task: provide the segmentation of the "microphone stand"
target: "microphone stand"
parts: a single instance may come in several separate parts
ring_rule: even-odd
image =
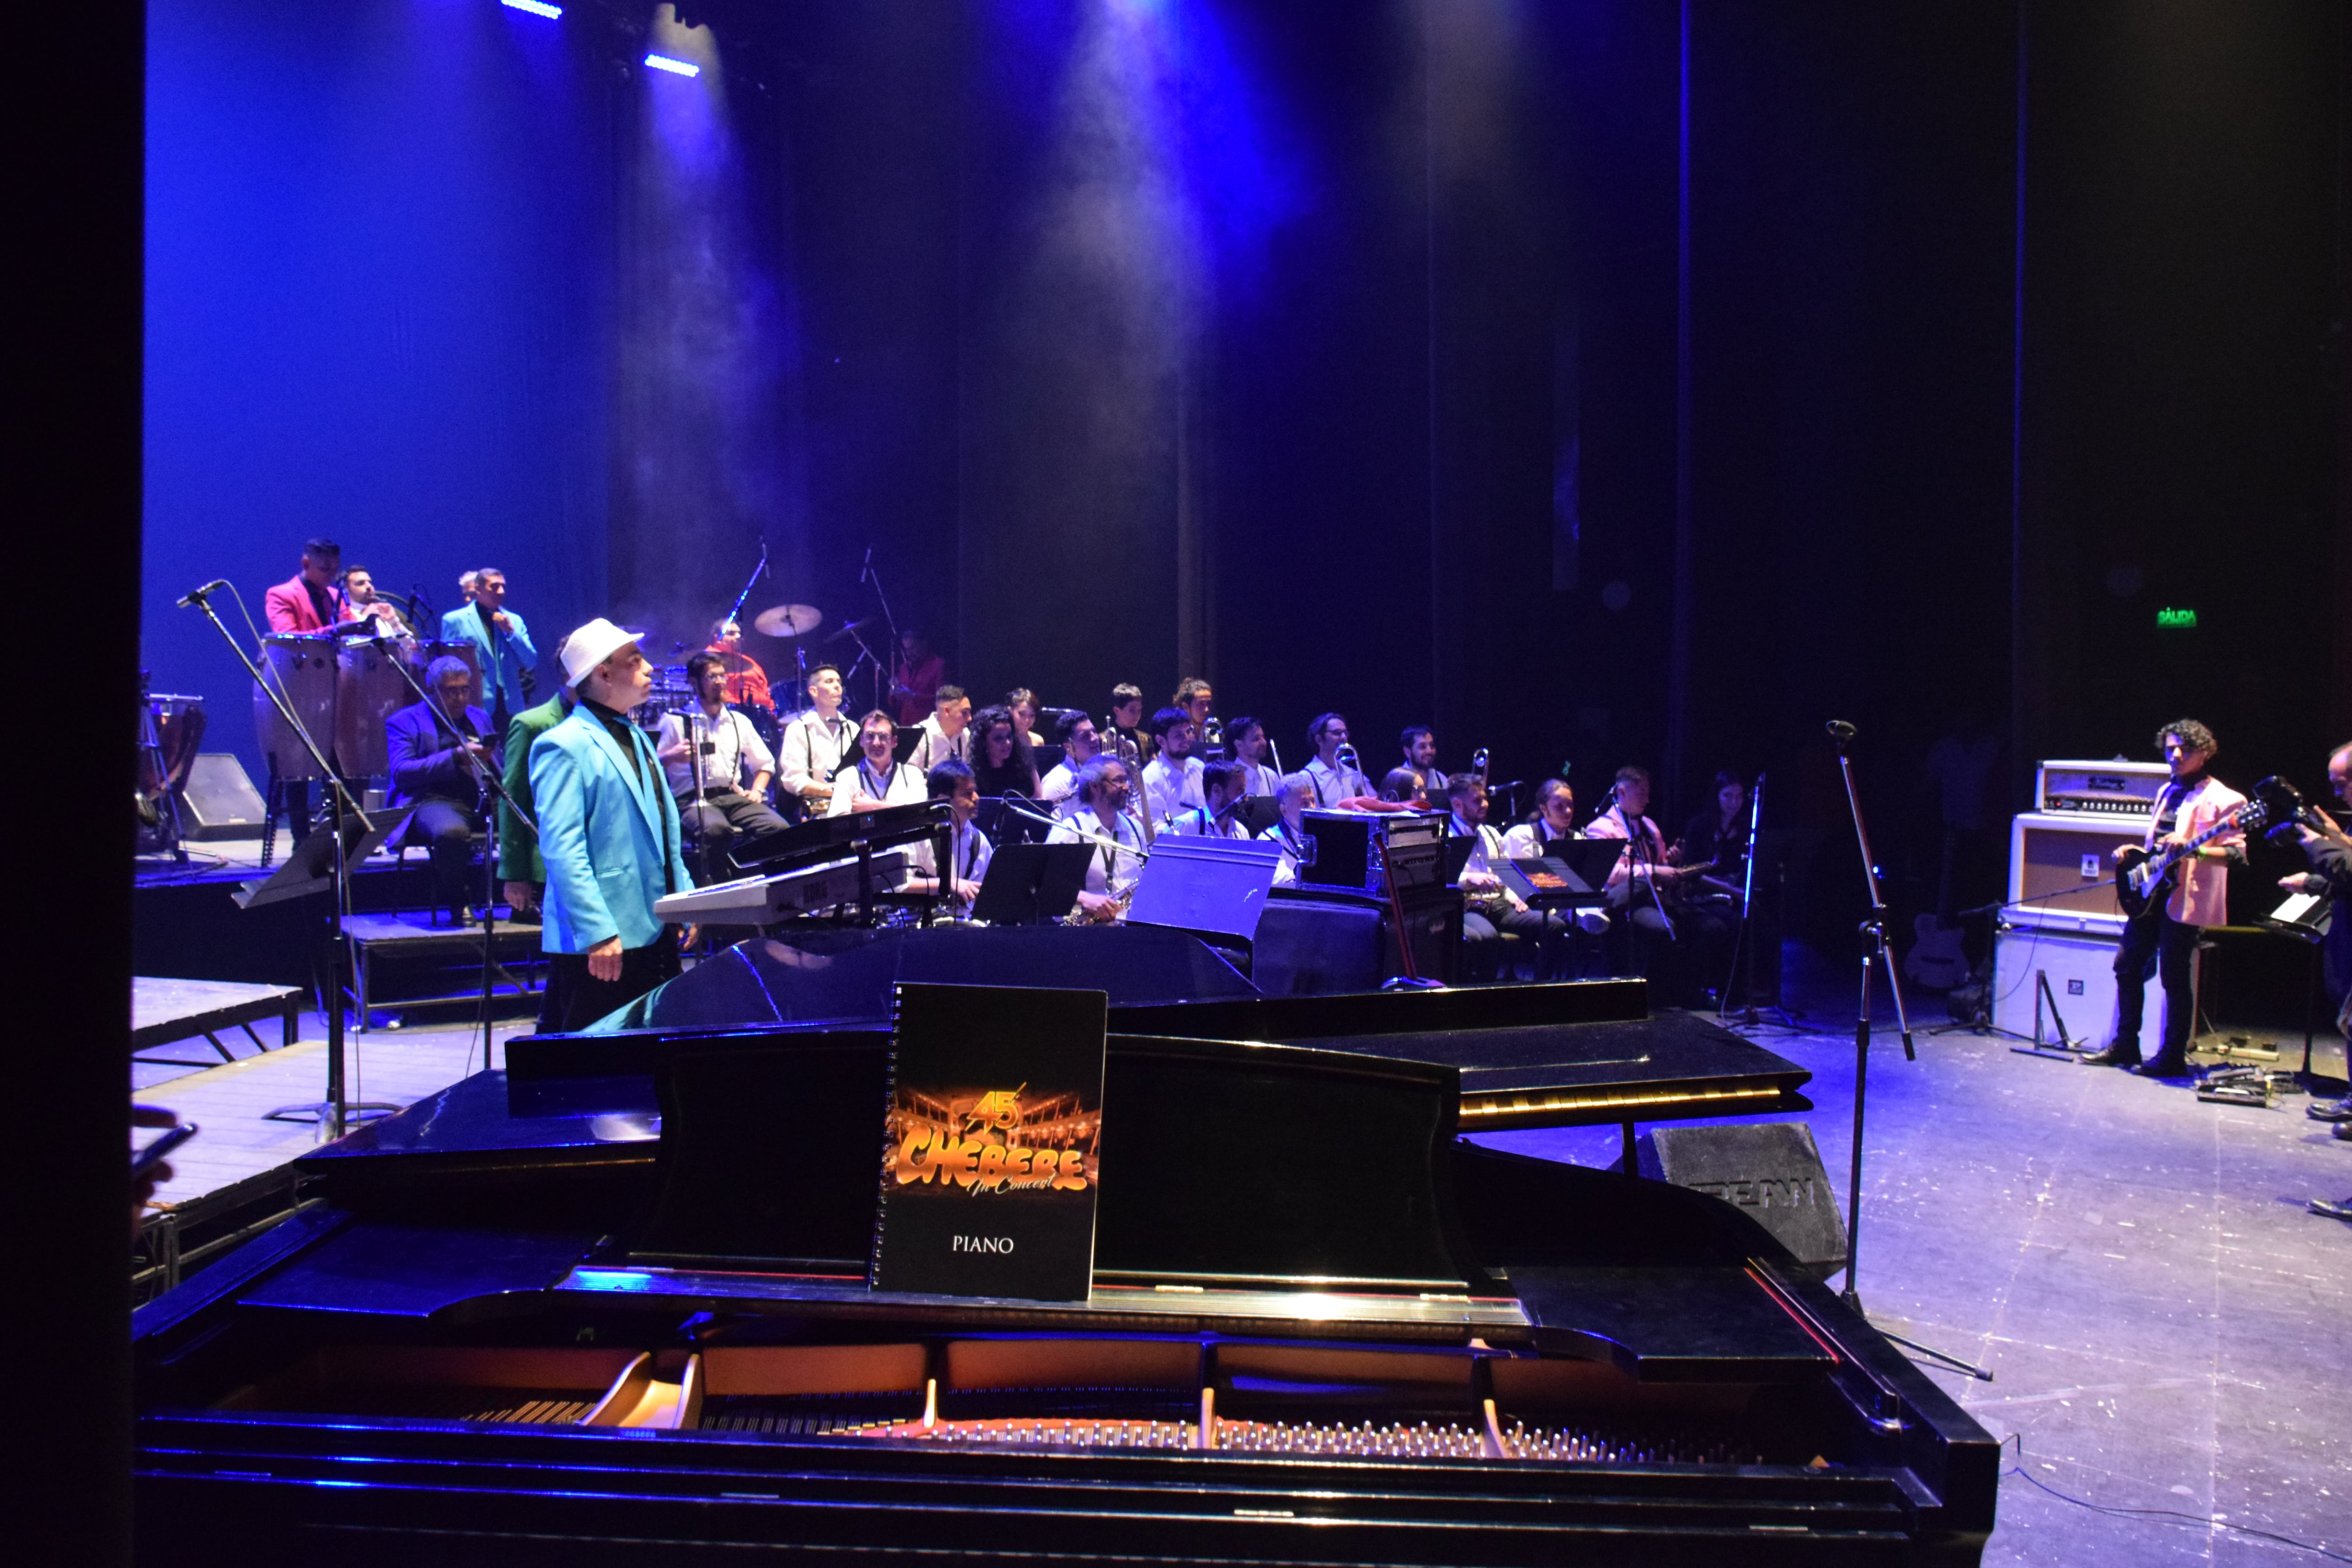
[[[328,1053],[327,1100],[310,1109],[331,1142],[343,1135],[349,1110],[345,1083],[345,1047],[343,1002],[344,950],[350,906],[342,816],[347,808],[362,838],[374,827],[278,684],[266,677],[255,659],[247,655],[209,602],[209,590],[192,591],[186,599],[206,617],[302,744],[329,784],[335,799],[332,912],[325,1003]]]
[[[1857,839],[1871,914],[1859,928],[1863,941],[1860,994],[1856,1032],[1856,1066],[1853,1104],[1853,1121],[1849,1193],[1848,1248],[1843,1300],[1857,1312],[1862,1310],[1855,1273],[1864,1157],[1865,1094],[1871,1030],[1872,963],[1875,962],[1885,967],[1907,1061],[1916,1058],[1886,931],[1887,910],[1874,858],[1869,842],[1848,749],[1858,732],[1852,724],[1832,720],[1826,727],[1838,752],[1839,764]]]
[[[1756,999],[1756,964],[1758,950],[1752,922],[1758,847],[1760,833],[1760,811],[1768,774],[1759,773],[1750,798],[1741,902],[1742,910],[1738,943],[1718,1006],[1718,1023],[1738,1022],[1751,1026],[1768,1022]],[[1726,1014],[1731,981],[1744,973],[1746,1004],[1738,1015]],[[1769,1010],[1780,1016],[1770,1021],[1785,1027],[1795,1027],[1793,1018],[1784,1008],[1774,1006]]]
[[[890,645],[894,651],[889,679],[895,685],[896,678],[895,661],[904,654],[903,643],[877,572],[871,565],[872,550],[869,545],[861,572],[860,582],[872,587],[885,622],[890,632]],[[876,710],[887,710],[883,700],[883,664],[877,659]],[[866,647],[861,637],[859,644],[861,649]]]
[[[740,614],[751,589],[764,575],[773,580],[770,567],[767,543],[763,535],[761,542],[761,555],[758,563],[724,618],[725,622],[740,622]]]
[[[485,1069],[490,1067],[494,1041],[491,1011],[493,994],[495,915],[499,836],[499,815],[495,809],[484,811],[486,823],[485,897],[480,910],[483,938],[482,989],[480,1008]],[[402,678],[436,719],[437,726],[462,745],[464,738],[403,660],[383,649]],[[535,838],[538,833],[535,823],[506,789],[501,773],[485,766],[480,778],[495,796]],[[374,639],[381,648],[386,638],[380,637]]]

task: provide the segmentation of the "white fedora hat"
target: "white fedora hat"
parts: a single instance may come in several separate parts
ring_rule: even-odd
[[[601,616],[589,621],[572,632],[563,646],[562,657],[567,686],[577,687],[588,675],[615,653],[639,640],[640,634],[631,632]]]

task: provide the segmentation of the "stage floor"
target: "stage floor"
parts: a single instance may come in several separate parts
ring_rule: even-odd
[[[2011,1053],[2007,1040],[1962,1033],[1919,1038],[1920,1060],[1906,1064],[1891,1032],[1873,1045],[1861,1253],[1862,1300],[1881,1327],[1987,1366],[1990,1384],[1922,1363],[1980,1422],[2012,1444],[1989,1564],[2166,1566],[2312,1560],[2214,1521],[2352,1552],[2352,1431],[2344,1422],[2344,1390],[2352,1387],[2352,1226],[2305,1213],[2309,1196],[2352,1197],[2352,1148],[2305,1116],[2299,1094],[2269,1110],[2203,1104],[2185,1087]],[[177,1155],[166,1200],[182,1202],[281,1164],[312,1146],[310,1126],[262,1120],[273,1107],[317,1099],[324,1083],[323,1020],[309,1016],[298,1046],[202,1071],[138,1068],[137,1098],[173,1108],[205,1131]],[[1791,945],[1787,973],[1790,1001],[1808,1009],[1800,1030],[1758,1029],[1755,1038],[1815,1072],[1810,1122],[1841,1199],[1849,1160],[1853,1055],[1851,979]],[[408,1103],[481,1066],[479,1028],[410,1029],[354,1037],[352,1098]],[[1606,1166],[1619,1155],[1619,1132],[1614,1127],[1482,1135],[1481,1142],[1577,1163]],[[2058,1500],[2042,1485],[2116,1510],[2168,1510],[2166,1515],[2108,1515]],[[499,1041],[530,1025],[498,1025]]]

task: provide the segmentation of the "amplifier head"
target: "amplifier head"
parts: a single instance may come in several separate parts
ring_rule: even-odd
[[[2144,820],[2153,816],[2154,804],[2169,773],[2162,762],[2045,761],[2037,769],[2036,808],[2042,813]]]

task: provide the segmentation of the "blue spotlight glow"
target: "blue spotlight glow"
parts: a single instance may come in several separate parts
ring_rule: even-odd
[[[560,19],[563,13],[562,6],[548,3],[544,0],[501,0],[501,4],[508,7],[551,19]]]
[[[644,58],[644,65],[650,68],[688,78],[698,77],[701,69],[698,65],[656,54],[649,53]]]

